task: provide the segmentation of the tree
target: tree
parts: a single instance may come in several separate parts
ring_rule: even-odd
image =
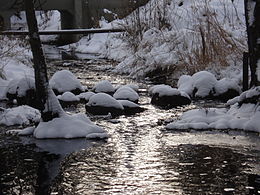
[[[37,21],[36,19],[33,0],[24,0],[24,3],[29,33],[29,40],[33,56],[34,70],[35,74],[35,78],[36,96],[38,108],[41,112],[43,121],[47,121],[51,120],[59,115],[64,112],[55,96],[53,92],[49,87],[48,79],[47,74],[47,69],[45,59],[43,52],[39,34],[38,29]]]
[[[247,30],[248,41],[249,59],[249,64],[251,72],[251,81],[250,86],[256,86],[260,85],[260,34],[260,0],[245,0],[245,14]]]

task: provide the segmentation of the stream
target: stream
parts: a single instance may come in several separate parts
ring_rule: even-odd
[[[38,140],[31,137],[19,137],[5,134],[6,130],[20,127],[0,127],[0,195],[19,194],[64,194],[87,195],[98,194],[117,195],[121,194],[132,195],[154,194],[193,195],[221,195],[225,194],[244,195],[255,195],[260,194],[260,136],[256,133],[232,130],[228,131],[209,130],[199,131],[169,131],[165,129],[165,125],[181,116],[184,111],[195,108],[223,107],[222,103],[211,101],[203,101],[193,102],[191,105],[169,110],[163,110],[151,105],[147,90],[151,83],[136,82],[125,76],[120,76],[113,73],[114,63],[94,55],[81,55],[73,56],[53,48],[47,47],[48,66],[50,74],[58,70],[67,69],[74,73],[81,81],[83,85],[90,88],[100,80],[109,80],[114,85],[133,83],[139,85],[140,105],[146,109],[144,112],[129,116],[122,116],[115,118],[90,116],[91,120],[108,131],[110,137],[106,140],[66,139],[44,140]],[[84,104],[65,108],[67,113],[85,113]]]

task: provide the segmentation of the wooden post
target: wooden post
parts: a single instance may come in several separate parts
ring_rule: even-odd
[[[249,66],[248,68],[249,53],[248,52],[244,52],[243,55],[243,91],[249,90],[248,89],[248,81],[249,83],[248,74],[249,73],[248,70]]]
[[[244,0],[245,8],[245,14],[247,31],[248,41],[249,59],[249,63],[251,74],[251,78],[250,87],[259,85],[259,81],[258,80],[256,70],[257,72],[257,65],[260,60],[260,42],[258,41],[260,38],[260,0]]]
[[[43,121],[45,121],[44,115],[43,110],[44,112],[45,105],[48,95],[48,84],[47,71],[46,64],[43,52],[39,34],[38,31],[38,27],[36,18],[35,13],[33,0],[24,0],[25,9],[26,13],[26,17],[28,26],[29,34],[29,40],[33,56],[34,70],[35,74],[36,96],[38,103],[38,108],[41,112]]]

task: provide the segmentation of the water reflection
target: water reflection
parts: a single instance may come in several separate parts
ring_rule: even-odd
[[[104,143],[104,141],[99,141],[82,139],[62,140],[38,140],[31,137],[18,137],[8,136],[1,134],[0,151],[1,160],[0,163],[0,194],[49,194],[50,185],[54,178],[58,175],[60,164],[68,154],[78,151],[83,150],[96,145],[100,145]]]
[[[259,141],[260,137],[242,132],[232,132],[228,133],[216,131],[190,132],[174,132],[162,131],[162,127],[158,123],[159,119],[172,117],[172,111],[162,111],[145,104],[148,110],[135,116],[125,117],[120,117],[117,119],[118,123],[112,123],[108,120],[101,120],[96,122],[108,129],[111,136],[107,144],[100,147],[95,147],[85,151],[77,153],[63,168],[64,172],[59,183],[57,191],[61,194],[68,194],[68,192],[74,194],[178,194],[242,194],[257,194],[259,190],[259,184],[257,179],[250,183],[249,179],[254,175],[259,175],[260,170],[257,166],[260,159]]]

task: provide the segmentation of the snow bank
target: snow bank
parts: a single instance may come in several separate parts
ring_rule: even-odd
[[[67,70],[62,70],[57,72],[56,72],[52,77],[49,82],[49,84],[51,88],[59,93],[63,93],[69,91],[73,91],[78,90],[82,92],[84,89],[80,82],[73,74],[73,73]]]
[[[39,111],[38,110],[28,106],[21,106],[14,108],[6,109],[1,113],[0,114],[0,124],[8,126],[19,125],[28,125],[32,123],[36,123],[40,121],[41,117],[41,115]]]
[[[229,101],[227,105],[231,105],[230,109],[226,108],[217,109],[219,108],[213,108],[197,109],[186,112],[181,116],[180,120],[169,124],[165,127],[168,129],[239,129],[249,131],[253,131],[260,132],[260,105],[259,101],[260,95],[260,87],[252,89],[243,93],[239,97]]]
[[[31,61],[32,55],[27,44],[24,41],[17,38],[9,38],[6,36],[1,36],[0,39],[0,59],[1,57],[0,64],[0,100],[6,98],[5,94],[6,90],[6,88],[11,80],[24,78],[27,77],[34,77],[34,71],[32,67],[32,63]]]
[[[48,122],[40,122],[36,129],[35,129],[33,134],[36,138],[40,139],[57,138],[78,138],[82,137],[91,138],[107,138],[108,136],[107,132],[105,130],[91,122],[88,117],[84,114],[79,114],[71,115],[71,116],[66,114],[59,118],[56,118]]]
[[[61,29],[60,16],[60,12],[56,10],[53,10],[51,11],[46,12],[42,11],[36,11],[36,18],[38,23],[39,29],[40,30],[57,30]],[[15,16],[15,15],[11,17],[11,28],[17,30],[27,30],[28,28],[26,21],[25,11],[21,11],[19,14],[20,17],[19,18]],[[43,35],[45,36],[40,36],[42,42],[45,42],[54,41],[59,37],[56,35]]]
[[[192,70],[208,65],[213,69],[229,78],[233,76],[240,77],[241,68],[242,62],[241,53],[246,47],[246,40],[244,16],[244,4],[243,0],[232,1],[226,0],[212,0],[208,1],[202,0],[184,0],[173,1],[175,0],[165,1],[151,0],[148,4],[131,14],[123,20],[116,20],[110,23],[106,23],[102,21],[100,26],[104,28],[119,27],[125,27],[129,29],[129,34],[95,34],[89,39],[86,37],[82,38],[78,43],[68,46],[67,49],[72,49],[79,52],[93,53],[97,53],[110,59],[118,60],[120,62],[115,70],[120,73],[126,73],[134,77],[143,77],[148,73],[160,67],[166,70],[172,66],[181,66],[181,68],[173,73],[189,71],[189,65],[193,65]],[[219,50],[222,55],[215,55],[215,51],[208,51],[213,53],[213,57],[209,55],[209,60],[206,65],[195,58],[202,53],[202,33],[209,36],[205,37],[207,46],[210,42],[206,40],[210,38],[218,44],[221,41],[223,48]],[[238,74],[234,74],[228,75],[231,71],[226,72],[223,68],[219,68],[223,62],[232,66],[233,71],[238,71]],[[212,24],[210,32],[206,27]],[[183,65],[187,65],[187,70]],[[138,21],[142,21],[141,25]],[[225,34],[225,37],[220,37]]]
[[[192,97],[198,98],[202,98],[214,96],[216,97],[222,95],[230,90],[233,90],[240,94],[241,90],[238,84],[235,80],[226,78],[224,78],[218,81],[215,76],[211,73],[207,71],[201,71],[196,73],[191,76],[188,75],[184,75],[180,77],[177,84],[178,88],[178,90],[183,91],[190,95]]]

